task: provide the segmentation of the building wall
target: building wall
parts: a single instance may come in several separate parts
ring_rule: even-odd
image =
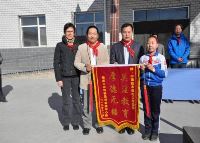
[[[105,31],[106,33],[105,38],[106,36],[106,41],[107,45],[110,45],[110,37],[111,27],[110,22],[111,24],[110,14],[111,8],[110,10],[111,2],[110,0],[106,0],[106,11],[105,9],[106,13],[106,27]]]
[[[0,27],[0,50],[3,56],[4,60],[2,67],[4,74],[9,73],[26,71],[35,70],[48,69],[53,67],[53,54],[56,43],[60,41],[63,34],[63,25],[67,22],[74,22],[74,12],[87,11],[99,11],[104,9],[104,2],[106,1],[106,22],[105,41],[106,45],[109,45],[110,39],[110,31],[111,27],[110,22],[110,10],[111,0],[74,0],[75,1],[61,0],[58,1],[54,0],[39,0],[41,1],[33,0],[16,0],[11,2],[6,0],[0,0],[0,20],[1,18]],[[120,26],[125,22],[133,23],[133,10],[144,9],[158,8],[175,7],[186,6],[190,6],[190,37],[189,37],[191,44],[191,63],[195,64],[200,68],[200,60],[196,61],[197,58],[200,58],[200,0],[194,0],[193,1],[187,0],[178,0],[174,1],[170,0],[131,0],[120,0]],[[44,14],[46,18],[46,24],[47,46],[43,48],[21,48],[22,46],[20,36],[20,29],[19,16],[32,15],[37,15],[40,14]],[[41,50],[42,54],[39,54]]]
[[[152,0],[140,0],[142,1],[135,0],[129,1],[131,0],[124,0],[120,2],[120,24],[121,25],[125,22],[133,22],[133,10],[144,9],[162,8],[173,7],[190,6],[189,12],[190,14],[190,23],[191,21],[190,28],[190,41],[193,42],[198,42],[200,39],[200,1],[198,0],[191,0],[193,1],[187,0],[156,0],[158,1]]]
[[[53,58],[54,48],[57,42],[61,41],[61,38],[63,34],[63,27],[65,23],[70,22],[74,22],[74,12],[89,11],[96,11],[103,10],[103,0],[75,0],[71,1],[67,0],[33,0],[16,0],[12,1],[2,0],[0,2],[0,20],[1,18],[0,27],[0,51],[2,55],[4,60],[2,66],[2,72],[3,74],[20,72],[47,69],[53,68]],[[39,14],[44,14],[46,19],[46,26],[47,46],[42,48],[41,47],[35,48],[22,48],[20,36],[20,27],[19,16],[33,15],[37,15]]]
[[[4,74],[15,73],[31,71],[35,71],[51,69],[53,68],[53,62],[54,48],[51,48],[47,47],[49,48],[23,48],[5,49],[0,49],[3,59],[3,63],[1,67],[3,75]]]
[[[188,39],[190,40],[191,47],[190,58],[190,62],[188,62],[194,65],[189,65],[189,67],[200,67],[200,21],[200,1],[198,0],[152,0],[127,0],[122,0],[124,1],[120,1],[120,27],[123,23],[128,22],[133,23],[133,10],[146,9],[164,8],[173,7],[189,6],[189,19],[190,17],[189,35]]]
[[[41,1],[33,0],[17,0],[10,2],[5,0],[1,0],[0,3],[0,20],[1,18],[0,26],[1,30],[0,35],[0,48],[18,48],[22,47],[20,37],[20,29],[19,16],[30,15],[45,14],[46,20],[46,27],[47,43],[47,47],[54,47],[58,41],[60,41],[63,34],[63,25],[67,22],[73,22],[74,18],[73,16],[75,11],[86,11],[103,10],[103,0],[73,0],[75,1],[61,0],[58,1],[54,0],[39,0]]]

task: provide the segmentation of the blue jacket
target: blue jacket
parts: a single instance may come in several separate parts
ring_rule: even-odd
[[[181,33],[180,38],[180,43],[178,43],[178,40],[175,34],[174,33],[170,39],[169,38],[168,45],[168,51],[171,58],[170,63],[171,64],[177,64],[181,62],[178,62],[178,58],[183,58],[183,61],[180,63],[185,63],[185,65],[188,61],[188,57],[190,53],[190,46],[188,41],[184,35],[185,34]]]
[[[151,58],[153,59],[152,64],[155,69],[155,72],[149,71],[151,70],[145,69],[145,70],[141,75],[141,79],[143,79],[146,85],[151,86],[157,86],[162,85],[163,77],[164,79],[167,75],[167,67],[165,57],[157,52],[156,52],[154,56]],[[146,64],[144,65],[148,64],[149,58],[149,54],[145,55],[143,55],[140,59],[139,63],[142,64]]]

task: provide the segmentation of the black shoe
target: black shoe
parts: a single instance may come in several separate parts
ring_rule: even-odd
[[[71,125],[73,126],[73,130],[79,130],[79,125]]]
[[[158,134],[154,133],[152,133],[150,141],[151,140],[152,141],[156,141],[158,138]]]
[[[121,134],[125,133],[125,129],[121,129],[119,132],[119,134]]]
[[[149,140],[151,135],[150,133],[146,133],[142,135],[142,139],[145,140]]]
[[[1,97],[3,98],[0,98],[0,102],[8,102],[5,97]]]
[[[65,125],[64,127],[63,125],[63,130],[65,131],[69,130],[69,125]]]
[[[126,128],[127,133],[130,135],[134,134],[136,132],[130,128]]]
[[[84,136],[85,135],[88,135],[90,131],[90,129],[86,128],[84,128],[82,132]]]
[[[99,134],[103,133],[103,128],[101,127],[97,127],[96,130],[97,133]]]

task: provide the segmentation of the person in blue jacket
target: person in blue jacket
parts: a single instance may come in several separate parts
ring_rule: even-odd
[[[141,66],[141,95],[143,104],[144,114],[144,119],[145,131],[142,137],[145,140],[151,139],[149,140],[154,141],[158,139],[159,135],[159,125],[160,109],[162,97],[162,88],[163,90],[162,84],[163,80],[167,75],[167,66],[165,57],[159,53],[158,54],[157,48],[158,50],[158,41],[157,37],[153,36],[148,37],[147,48],[147,54],[144,55],[140,58],[139,63]]]
[[[170,57],[170,62],[171,68],[186,68],[187,63],[188,61],[188,57],[190,53],[190,46],[188,41],[182,32],[182,25],[180,24],[176,24],[178,25],[175,25],[174,33],[171,37],[168,42],[168,50]]]

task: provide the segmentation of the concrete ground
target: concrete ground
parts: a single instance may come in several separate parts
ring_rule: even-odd
[[[63,131],[61,121],[60,123],[61,115],[62,100],[60,91],[55,82],[53,72],[45,72],[41,74],[39,73],[34,74],[10,75],[3,76],[3,89],[4,93],[7,97],[8,103],[0,103],[0,143],[70,143],[148,143],[152,141],[142,141],[141,136],[144,130],[143,117],[143,111],[140,112],[140,130],[133,135],[123,134],[119,134],[109,127],[104,127],[104,133],[99,135],[96,132],[94,128],[91,130],[90,135],[83,136],[81,127],[78,131],[74,131],[70,125],[70,131]],[[187,102],[176,101],[173,103],[162,103],[161,111],[160,134],[159,140],[154,143],[182,143],[182,130],[183,126],[187,126],[200,127],[200,104],[194,104]]]

